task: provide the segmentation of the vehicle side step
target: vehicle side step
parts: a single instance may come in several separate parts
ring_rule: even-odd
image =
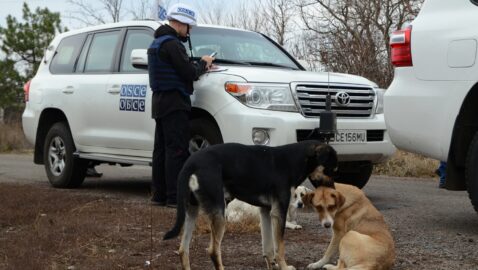
[[[139,157],[120,156],[103,154],[88,153],[84,153],[76,152],[74,154],[75,157],[84,159],[101,161],[113,163],[138,165],[151,166],[152,164],[151,159]]]

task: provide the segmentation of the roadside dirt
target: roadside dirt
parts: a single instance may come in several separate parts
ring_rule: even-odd
[[[180,269],[179,260],[176,252],[180,240],[161,241],[164,232],[171,227],[175,216],[175,210],[169,208],[150,206],[146,197],[142,198],[88,192],[84,190],[64,190],[54,189],[42,184],[19,185],[15,184],[0,184],[0,269]],[[478,269],[478,234],[443,233],[443,237],[434,238],[432,243],[426,234],[427,228],[414,228],[411,220],[404,220],[398,216],[385,217],[390,222],[395,239],[397,250],[397,261],[393,269]],[[302,270],[310,263],[318,260],[325,250],[331,234],[320,227],[315,214],[310,212],[299,213],[299,219],[304,228],[297,231],[286,230],[286,256],[288,263]],[[228,225],[222,248],[223,258],[226,269],[266,269],[261,254],[260,233],[256,224]],[[213,269],[205,250],[209,242],[205,221],[200,221],[199,231],[193,239],[191,249],[191,261],[193,269]],[[147,260],[153,262],[149,268],[144,265]],[[382,203],[379,198],[375,198],[378,204]],[[392,207],[384,211],[393,211]]]

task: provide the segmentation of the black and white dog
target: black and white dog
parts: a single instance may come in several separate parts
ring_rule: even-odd
[[[257,207],[244,202],[237,199],[233,199],[230,203],[227,204],[225,212],[226,220],[229,222],[239,222],[243,220],[247,217],[251,218],[259,223],[260,215],[260,207]],[[292,188],[290,202],[288,207],[287,218],[285,228],[295,230],[302,229],[302,226],[298,224],[298,217],[297,213],[299,209],[304,209],[304,203],[302,198],[305,194],[313,191],[302,185],[296,188]]]
[[[314,186],[333,186],[332,176],[336,173],[338,164],[336,151],[330,146],[316,141],[303,141],[303,142],[276,147],[256,146],[249,146],[232,143],[211,146],[192,155],[186,162],[178,178],[178,202],[176,222],[173,228],[165,234],[164,239],[170,239],[179,235],[184,225],[179,252],[183,269],[190,269],[189,254],[189,247],[200,205],[211,221],[211,239],[208,251],[216,269],[223,269],[220,247],[225,229],[225,199],[231,199],[235,198],[256,206],[260,206],[262,245],[263,255],[270,270],[275,263],[280,270],[296,269],[292,266],[288,266],[285,260],[285,250],[283,238],[287,212],[291,195],[291,189],[297,187],[308,177]]]

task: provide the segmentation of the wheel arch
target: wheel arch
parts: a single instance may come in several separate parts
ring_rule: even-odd
[[[34,164],[44,164],[43,155],[44,147],[43,145],[47,134],[50,129],[55,123],[60,122],[65,122],[69,130],[70,129],[68,121],[65,114],[60,109],[54,108],[48,108],[43,110],[41,114],[39,119],[35,142],[34,151]]]
[[[478,130],[478,105],[478,82],[470,89],[463,102],[455,122],[447,161],[447,167],[446,188],[450,190],[466,190],[465,169],[466,159],[469,147],[474,135]]]
[[[205,118],[211,121],[216,127],[220,134],[222,139],[224,139],[222,133],[222,131],[219,126],[215,118],[207,111],[203,109],[195,107],[193,107],[191,111],[191,120],[201,118]]]

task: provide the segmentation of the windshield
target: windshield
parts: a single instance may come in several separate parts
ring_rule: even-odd
[[[244,65],[269,66],[286,68],[299,69],[292,59],[273,43],[258,33],[231,29],[226,29],[207,27],[193,27],[190,32],[193,51],[193,56],[199,58],[204,55],[209,55],[214,52],[217,52],[216,58],[215,62],[219,64],[233,64]],[[190,55],[189,46],[186,41],[185,45]]]

